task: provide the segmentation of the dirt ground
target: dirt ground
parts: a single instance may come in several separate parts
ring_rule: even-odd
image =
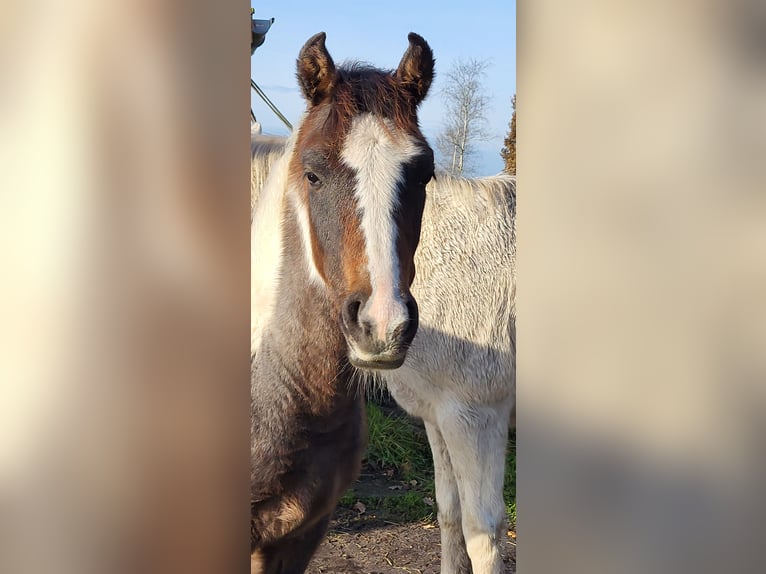
[[[436,522],[400,524],[382,520],[373,514],[361,514],[357,511],[339,507],[331,525],[327,537],[310,564],[307,574],[439,574],[440,532]],[[506,573],[515,573],[515,534],[509,532],[507,538]]]
[[[403,414],[391,399],[388,404],[377,402],[377,409],[384,415],[395,419],[397,424],[389,428],[381,417],[371,417],[371,427],[379,425],[379,433],[370,433],[377,448],[371,448],[359,476],[339,505],[323,542],[309,566],[306,574],[439,574],[441,549],[440,532],[435,516],[432,463],[422,423],[414,419],[396,417]],[[504,558],[507,573],[515,573],[516,543],[514,531],[507,531]],[[408,443],[410,449],[405,456],[381,453],[393,450],[382,441]],[[406,480],[400,471],[409,464],[421,480]],[[415,451],[418,444],[422,444],[419,461]],[[408,428],[411,435],[392,432]]]

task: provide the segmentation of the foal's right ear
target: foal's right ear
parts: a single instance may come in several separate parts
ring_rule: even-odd
[[[309,39],[302,48],[297,61],[297,76],[303,94],[310,105],[315,105],[321,102],[331,92],[336,80],[336,69],[333,61],[325,46],[326,33],[320,32]]]

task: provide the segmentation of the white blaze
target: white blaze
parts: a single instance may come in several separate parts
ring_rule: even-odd
[[[372,114],[364,114],[354,119],[344,143],[342,159],[356,173],[357,183],[355,194],[361,215],[361,227],[365,241],[372,292],[370,299],[360,313],[363,317],[372,321],[377,330],[377,336],[382,340],[387,339],[387,334],[407,319],[407,311],[399,290],[400,279],[397,247],[397,230],[394,220],[394,214],[398,204],[398,186],[402,179],[404,165],[420,151],[417,141],[405,133],[393,139],[394,128],[390,121],[377,119]]]

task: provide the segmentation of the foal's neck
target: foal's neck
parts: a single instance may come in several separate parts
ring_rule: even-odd
[[[353,382],[353,369],[348,363],[346,342],[340,330],[339,320],[340,312],[332,304],[324,287],[311,280],[300,232],[294,212],[288,207],[283,227],[281,274],[279,283],[277,308],[268,335],[279,351],[271,356],[280,361],[283,372],[292,391],[304,396],[314,410],[319,413],[337,407],[339,403],[354,402],[358,394]]]

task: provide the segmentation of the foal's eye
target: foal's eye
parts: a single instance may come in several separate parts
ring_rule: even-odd
[[[311,172],[306,172],[305,175],[306,178],[312,186],[316,186],[320,183],[320,179],[319,178],[315,173]]]

